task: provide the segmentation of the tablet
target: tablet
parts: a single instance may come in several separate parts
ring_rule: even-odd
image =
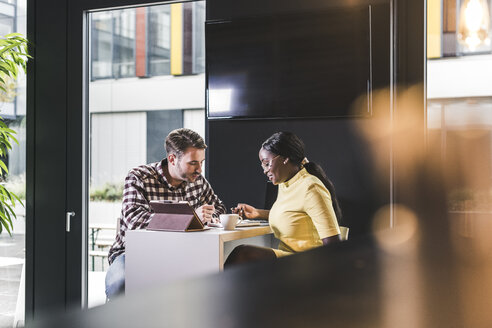
[[[150,201],[150,206],[154,213],[151,218],[147,230],[183,231],[200,231],[204,230],[204,226],[194,210],[187,201],[180,201],[176,202],[170,201]]]

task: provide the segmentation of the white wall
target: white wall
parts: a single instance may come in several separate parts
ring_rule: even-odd
[[[147,121],[145,112],[137,113],[116,113],[92,114],[91,139],[91,187],[97,187],[102,185],[107,182],[123,183],[126,175],[131,168],[146,163],[146,145]]]
[[[427,90],[429,99],[443,98],[479,97],[488,96],[492,96],[492,55],[476,55],[468,56],[433,60],[429,60],[427,66]]]
[[[108,112],[139,111],[175,109],[193,109],[205,107],[205,77],[203,73],[199,75],[174,77],[175,76],[159,76],[146,79],[138,78],[115,79],[95,81],[90,83],[89,90],[90,112]]]
[[[206,110],[203,109],[199,110],[186,110],[184,111],[183,120],[183,127],[188,128],[193,130],[199,134],[205,139],[205,111]]]

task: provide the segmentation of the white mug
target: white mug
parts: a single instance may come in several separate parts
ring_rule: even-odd
[[[237,214],[221,214],[219,217],[224,230],[234,230],[237,224],[238,224],[242,221],[241,217]]]

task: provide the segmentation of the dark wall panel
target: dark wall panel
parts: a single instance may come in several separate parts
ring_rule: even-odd
[[[354,6],[374,4],[374,5],[385,4],[389,4],[389,0],[354,0],[350,1],[344,0],[332,0],[328,1],[324,0],[271,0],[267,1],[261,0],[252,0],[248,1],[242,0],[238,1],[222,0],[207,0],[207,20],[213,20],[230,19],[248,16],[261,15],[289,13],[316,10],[344,6]]]
[[[208,151],[209,165],[208,176],[216,192],[229,208],[240,202],[245,202],[260,208],[264,207],[267,180],[260,166],[258,154],[262,142],[276,131],[290,131],[296,133],[306,144],[306,155],[310,161],[316,162],[322,166],[329,177],[334,183],[344,216],[344,223],[352,228],[352,233],[358,234],[366,232],[374,210],[381,204],[390,200],[380,196],[380,187],[372,168],[372,161],[366,144],[355,128],[355,120],[298,120],[224,121],[209,121],[208,141],[209,147]]]
[[[28,73],[29,79],[27,94],[28,99],[27,118],[28,122],[27,167],[26,278],[26,313],[27,321],[33,314],[40,315],[65,306],[65,225],[59,222],[64,222],[66,194],[66,114],[67,91],[66,70],[66,3],[57,1],[43,1],[42,5],[28,0],[28,38],[32,45],[31,50],[34,60],[30,60]]]

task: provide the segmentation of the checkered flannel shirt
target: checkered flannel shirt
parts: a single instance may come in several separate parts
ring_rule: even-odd
[[[152,212],[149,203],[152,200],[186,200],[195,209],[206,204],[210,204],[215,206],[215,216],[226,212],[226,208],[222,202],[215,194],[209,183],[203,176],[199,176],[194,182],[184,182],[177,187],[171,186],[167,181],[164,175],[163,166],[167,166],[167,158],[159,162],[153,163],[136,167],[129,172],[125,180],[122,209],[120,220],[120,228],[115,241],[109,252],[108,258],[110,265],[115,258],[125,252],[125,234],[127,230],[142,229],[146,228],[150,220]]]

